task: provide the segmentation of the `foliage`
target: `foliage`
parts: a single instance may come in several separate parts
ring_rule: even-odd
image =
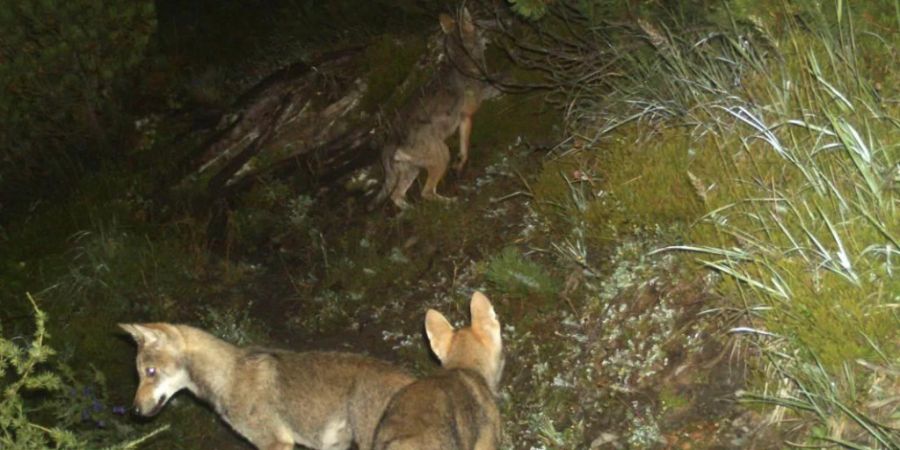
[[[401,37],[389,35],[383,35],[373,40],[367,48],[365,56],[366,74],[368,85],[365,95],[361,101],[363,110],[369,112],[377,112],[381,111],[391,114],[420,88],[426,74],[422,73],[422,67],[416,68],[416,63],[421,63],[420,59],[425,53],[425,41],[414,36]]]
[[[590,237],[598,226],[693,224],[691,231],[680,234],[694,245],[671,245],[668,249],[701,253],[699,263],[724,276],[718,290],[745,314],[736,332],[748,333],[764,358],[754,361],[761,376],[758,391],[744,397],[778,405],[770,416],[776,421],[788,415],[806,420],[800,430],[808,444],[834,443],[854,448],[896,448],[896,383],[898,345],[897,282],[894,272],[899,235],[896,192],[898,115],[896,71],[883,70],[896,59],[897,11],[889,2],[861,5],[838,2],[832,10],[818,2],[732,2],[713,8],[689,29],[675,13],[668,21],[646,14],[633,26],[604,25],[578,8],[554,7],[545,35],[523,36],[512,49],[532,49],[520,59],[545,74],[554,99],[566,105],[573,136],[556,181],[548,172],[534,187],[535,198],[553,206]],[[574,262],[586,261],[584,246],[566,247]],[[570,27],[553,28],[558,19]],[[602,172],[602,190],[594,179]]]
[[[670,351],[674,349],[673,336],[700,334],[699,328],[677,324],[681,313],[676,296],[656,298],[656,292],[674,292],[674,284],[680,283],[685,271],[677,269],[682,261],[670,255],[647,256],[653,240],[641,235],[641,239],[627,238],[608,255],[608,269],[590,268],[601,283],[588,283],[576,293],[562,294],[572,297],[568,305],[528,316],[531,324],[520,318],[503,329],[509,376],[503,383],[509,386],[503,412],[509,433],[511,448],[573,449],[587,448],[594,439],[627,440],[633,448],[651,448],[663,442],[658,421],[658,405],[646,398],[671,368]],[[692,351],[697,339],[687,338],[684,351]],[[556,260],[565,261],[565,255],[559,255]],[[686,296],[682,289],[678,295]],[[604,432],[597,436],[598,428]]]
[[[202,308],[202,315],[200,319],[204,329],[216,336],[236,345],[249,345],[264,341],[266,336],[265,327],[250,315],[252,305],[252,301],[245,305],[226,307],[214,307],[207,305]]]
[[[509,0],[513,11],[526,18],[532,20],[537,20],[543,17],[547,12],[547,8],[549,3],[553,2],[553,0]]]
[[[312,198],[306,195],[296,195],[288,184],[277,181],[260,183],[240,197],[240,207],[233,214],[229,223],[230,239],[235,242],[244,250],[252,251],[262,244],[270,242],[279,244],[288,237],[295,239],[308,238],[318,232],[309,228],[307,218],[314,204]]]
[[[53,445],[57,448],[74,446],[79,442],[72,432],[59,428],[49,428],[32,422],[27,415],[22,393],[35,390],[58,391],[63,387],[61,379],[52,372],[41,370],[40,364],[45,363],[55,352],[43,342],[46,332],[44,326],[46,318],[29,296],[34,306],[36,328],[33,341],[24,349],[12,341],[4,338],[0,341],[0,373],[5,379],[8,375],[6,371],[11,368],[17,378],[4,389],[2,403],[0,403],[0,427],[3,431],[0,442],[4,447],[17,448],[43,448]]]
[[[391,357],[433,368],[421,338],[421,310],[487,281],[503,321],[508,368],[503,378],[503,417],[514,448],[654,447],[669,437],[659,407],[687,407],[694,394],[667,388],[672,378],[693,376],[677,353],[703,332],[681,322],[684,288],[671,279],[696,268],[673,250],[692,250],[713,272],[722,303],[697,306],[737,314],[736,341],[756,347],[734,358],[755,363],[758,382],[740,398],[773,406],[771,420],[789,419],[805,445],[836,443],[850,448],[896,447],[898,372],[896,254],[897,72],[893,69],[897,26],[886,26],[894,11],[825,11],[821,3],[737,0],[606,5],[600,1],[511,3],[553,9],[530,27],[542,44],[565,43],[565,49],[532,47],[531,58],[546,57],[536,78],[554,105],[564,105],[568,137],[543,158],[530,145],[555,125],[531,115],[546,108],[543,96],[521,103],[513,96],[485,104],[476,119],[472,167],[441,185],[462,200],[451,205],[421,202],[404,214],[362,215],[352,199],[337,206],[329,196],[301,197],[289,184],[263,183],[236,202],[222,271],[203,243],[204,217],[187,217],[150,229],[144,199],[134,193],[130,174],[115,174],[119,181],[84,179],[74,202],[40,209],[1,233],[10,255],[1,265],[4,294],[35,284],[53,286],[40,295],[54,319],[66,324],[54,336],[88,332],[82,339],[61,339],[84,359],[99,364],[109,378],[121,363],[103,365],[109,335],[94,325],[128,313],[170,320],[196,319],[230,340],[259,341],[263,324],[285,323],[302,342],[353,341],[355,350],[380,352],[383,338],[397,343]],[[55,403],[43,409],[44,393],[19,397],[31,423],[52,423],[93,447],[105,437],[94,433],[101,422],[122,437],[109,415],[102,376],[85,384],[69,372],[54,368],[62,387],[48,394]],[[344,2],[295,1],[305,9],[266,32],[320,20],[327,23],[301,31],[333,44],[365,30],[348,26],[386,2],[371,2],[349,15]],[[366,63],[379,96],[403,79],[421,48],[386,36],[369,47]],[[188,424],[171,445],[208,445],[209,427],[223,428],[216,418],[189,405],[168,411]],[[223,61],[240,60],[249,49],[212,53],[201,38],[207,27],[184,35],[199,55],[213,53]],[[225,49],[250,27],[243,25],[218,42]],[[637,24],[616,22],[619,12],[633,6]],[[233,76],[211,68],[214,88]],[[648,255],[650,245],[670,245],[671,253]],[[238,2],[218,2],[235,18]],[[246,39],[245,47],[281,48]],[[52,444],[50,435],[26,425],[30,431]],[[664,382],[661,406],[652,390]],[[375,107],[400,99],[371,98]],[[258,299],[253,310],[246,306],[247,293]],[[275,32],[283,46],[299,45]],[[430,11],[425,29],[436,27]]]
[[[746,306],[748,323],[761,339],[758,343],[776,373],[783,374],[780,394],[764,393],[760,397],[798,412],[811,411],[823,431],[810,434],[810,442],[825,441],[846,445],[894,447],[898,440],[883,409],[864,405],[882,404],[884,394],[876,394],[871,364],[896,367],[897,337],[898,316],[891,306],[900,287],[891,271],[899,234],[895,194],[886,175],[897,166],[897,149],[888,137],[897,133],[896,110],[872,94],[878,80],[861,71],[853,49],[840,43],[853,41],[852,24],[833,23],[821,17],[814,39],[799,30],[786,33],[782,43],[771,37],[786,62],[779,71],[756,73],[753,66],[767,64],[744,54],[746,81],[716,105],[704,105],[708,95],[682,87],[685,104],[698,104],[707,121],[735,134],[722,134],[705,151],[715,151],[728,164],[721,173],[706,172],[692,179],[703,193],[709,212],[703,220],[718,231],[717,237],[696,235],[699,244],[682,248],[702,253],[701,263],[730,277],[720,289]],[[705,69],[705,77],[724,88],[726,75]],[[869,49],[869,58],[880,59],[887,47]],[[687,60],[673,54],[674,68]],[[708,68],[712,63],[701,60],[691,64]],[[672,48],[677,45],[667,41],[658,48]],[[796,395],[808,400],[796,403],[790,400]],[[741,148],[737,154],[726,149]]]
[[[603,151],[598,151],[599,168],[603,173],[602,185],[605,195],[610,196],[603,202],[594,202],[588,209],[587,214],[592,225],[611,220],[621,225],[630,223],[645,226],[652,224],[689,223],[698,218],[703,213],[703,203],[693,188],[687,173],[689,168],[695,171],[697,166],[705,166],[712,162],[692,153],[688,136],[676,129],[640,131],[647,136],[640,136],[633,126],[628,125],[604,147]],[[617,217],[609,211],[608,203],[614,203],[617,208],[627,210],[627,217]],[[633,141],[631,135],[638,135],[638,141]]]
[[[7,0],[0,9],[0,91],[0,120],[5,124],[0,131],[0,148],[3,158],[0,168],[0,184],[24,183],[19,192],[38,175],[64,177],[83,164],[95,164],[98,158],[113,147],[112,136],[131,123],[123,121],[122,108],[127,78],[140,63],[155,27],[154,2],[76,1],[49,1]]]
[[[524,146],[541,147],[551,145],[559,139],[562,117],[538,92],[530,95],[507,95],[484,102],[479,109],[473,125],[471,140],[475,149],[485,149],[490,150],[473,156],[478,157],[484,154],[500,156],[505,154],[501,151],[490,151],[500,146],[513,144]],[[503,71],[496,58],[490,58],[490,71]],[[528,124],[527,128],[521,125]]]
[[[35,314],[35,328],[32,341],[23,345],[0,336],[0,379],[10,382],[4,387],[0,401],[0,444],[3,448],[30,449],[60,448],[71,449],[80,449],[104,447],[133,433],[130,427],[119,425],[108,431],[103,428],[113,425],[100,417],[110,418],[100,397],[90,388],[77,382],[67,366],[52,361],[55,351],[44,342],[49,336],[45,328],[46,316],[29,295]],[[164,426],[140,438],[106,447],[112,449],[122,449],[133,448],[168,427]],[[37,406],[30,399],[37,391],[58,396],[55,400],[42,395]],[[54,422],[49,424],[37,417],[52,417]],[[101,386],[105,385],[101,376],[95,380]],[[86,422],[90,424],[86,429],[82,424]]]
[[[546,273],[542,266],[527,259],[515,247],[507,247],[487,262],[485,277],[498,291],[518,296],[536,295],[540,297],[549,298],[554,297],[560,289],[560,283]]]

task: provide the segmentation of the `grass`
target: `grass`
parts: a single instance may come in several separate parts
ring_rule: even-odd
[[[599,155],[574,157],[583,161],[603,161],[608,166],[601,196],[609,196],[606,202],[580,195],[580,207],[563,210],[589,234],[593,224],[621,222],[653,227],[691,223],[693,228],[669,236],[688,242],[663,249],[695,252],[701,265],[724,277],[717,290],[744,313],[742,323],[762,357],[754,362],[760,373],[770,373],[745,398],[779,406],[775,420],[801,420],[793,436],[803,445],[830,443],[852,448],[895,448],[900,440],[889,404],[896,406],[896,395],[879,374],[897,372],[900,319],[896,308],[900,286],[893,273],[900,234],[895,186],[898,148],[897,74],[878,69],[896,54],[896,11],[837,3],[834,10],[797,7],[787,2],[767,2],[765,11],[776,19],[763,22],[746,10],[714,29],[695,34],[640,20],[641,49],[623,53],[610,52],[618,75],[608,85],[572,91],[568,82],[559,81],[558,88],[569,95],[572,127],[591,144],[572,150],[583,153],[585,147]],[[651,126],[648,138],[632,139],[628,127],[633,125],[644,132]],[[552,74],[569,81],[585,74],[577,71]],[[567,189],[559,183],[551,198],[565,198]],[[886,34],[863,31],[860,19]],[[547,197],[549,182],[539,183],[538,195]],[[595,220],[583,221],[583,211],[593,211]],[[635,37],[625,33],[618,38],[625,41]]]
[[[4,299],[34,286],[55,286],[38,296],[59,321],[54,326],[63,357],[95,361],[108,379],[133,380],[132,343],[111,344],[109,331],[96,325],[149,318],[195,322],[235,342],[291,341],[326,346],[339,341],[362,351],[386,351],[419,374],[435,369],[420,332],[422,315],[429,306],[464,317],[464,293],[486,288],[501,317],[507,362],[502,394],[507,448],[587,448],[593,442],[642,448],[672,444],[667,413],[687,414],[707,391],[675,389],[672,378],[684,377],[689,386],[710,384],[706,374],[691,365],[710,333],[704,318],[725,316],[731,331],[721,338],[737,342],[736,360],[749,363],[755,372],[739,398],[799,445],[835,444],[849,448],[896,448],[898,344],[897,217],[897,73],[890,68],[897,34],[892,10],[832,11],[777,1],[730,2],[694,28],[652,13],[633,28],[607,24],[595,13],[571,52],[550,52],[551,95],[493,99],[476,115],[472,159],[462,178],[451,175],[438,189],[461,200],[450,205],[426,202],[411,194],[415,209],[399,214],[383,211],[364,216],[342,192],[310,196],[288,182],[266,181],[240,198],[232,212],[226,255],[211,254],[204,244],[205,218],[175,214],[171,223],[150,224],[140,186],[129,186],[125,175],[87,179],[69,204],[44,207],[3,231],[12,256],[1,264]],[[423,47],[384,37],[368,49],[372,108],[384,103],[389,86],[403,80]],[[186,424],[148,444],[202,446],[210,435],[232,439],[210,411],[176,398],[161,418]],[[6,335],[25,333],[17,311],[0,313],[14,320]],[[702,416],[692,419],[704,431],[723,418]],[[111,393],[127,403],[133,386],[124,383]],[[565,122],[547,116],[548,105],[563,105]],[[78,396],[68,404],[83,407],[90,398]],[[564,128],[571,135],[560,142],[553,137]],[[401,57],[387,65],[380,60],[396,53]]]
[[[520,297],[528,297],[533,295],[539,297],[552,299],[560,291],[561,285],[559,281],[547,274],[542,266],[525,258],[519,251],[512,247],[507,247],[488,261],[485,271],[485,277],[493,286],[498,291]]]

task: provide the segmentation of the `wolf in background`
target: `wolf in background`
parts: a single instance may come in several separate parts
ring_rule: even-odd
[[[497,450],[501,436],[501,420],[496,400],[498,386],[503,367],[502,346],[500,324],[489,300],[479,292],[475,292],[470,300],[471,326],[456,331],[441,313],[430,309],[426,315],[425,327],[431,348],[444,367],[436,374],[419,380],[403,388],[390,402],[375,432],[374,450]]]
[[[434,200],[451,200],[437,193],[436,188],[446,171],[450,161],[450,151],[445,141],[459,128],[459,147],[460,157],[454,169],[461,171],[467,161],[472,127],[472,117],[484,99],[494,93],[489,84],[482,80],[482,73],[485,67],[484,51],[485,43],[468,10],[462,7],[457,20],[446,14],[440,14],[440,22],[444,37],[445,54],[434,75],[400,110],[392,133],[382,151],[382,163],[385,179],[380,191],[370,206],[371,211],[389,197],[398,208],[404,209],[409,206],[404,196],[423,168],[428,173],[422,192],[422,198]]]
[[[317,450],[346,450],[355,442],[360,450],[370,450],[374,430],[388,402],[396,392],[414,380],[407,373],[385,362],[361,355],[335,352],[299,352],[235,346],[195,327],[164,323],[120,324],[138,343],[137,365],[140,381],[134,400],[135,413],[144,416],[156,415],[175,393],[185,388],[209,404],[239,433],[259,449],[288,450],[298,444]]]

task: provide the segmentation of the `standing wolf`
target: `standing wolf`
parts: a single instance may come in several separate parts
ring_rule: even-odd
[[[472,117],[489,91],[489,85],[480,79],[484,66],[484,41],[467,9],[463,7],[457,21],[445,13],[440,16],[440,22],[444,37],[445,56],[440,63],[433,78],[400,110],[393,135],[383,149],[382,160],[385,176],[384,184],[369,209],[376,207],[389,196],[394,204],[401,209],[409,207],[404,196],[422,169],[427,170],[427,178],[421,196],[426,199],[449,200],[436,192],[437,185],[443,177],[450,161],[450,151],[445,142],[458,128],[460,158],[455,167],[460,172],[467,161],[472,124]]]
[[[120,324],[138,343],[137,367],[140,380],[134,402],[136,414],[154,416],[177,391],[186,388],[208,403],[238,432],[258,448],[269,450],[289,450],[298,444],[317,450],[346,450],[355,440],[360,450],[370,450],[373,431],[392,395],[414,380],[408,374],[382,361],[356,354],[329,352],[295,352],[235,346],[193,327],[163,323]]]
[[[456,331],[443,315],[433,309],[427,312],[425,326],[432,350],[440,360],[444,369],[437,374],[417,381],[400,390],[389,404],[375,432],[373,450],[497,450],[501,435],[501,421],[495,398],[503,367],[502,346],[499,321],[489,300],[478,291],[471,298],[470,306],[472,325]]]

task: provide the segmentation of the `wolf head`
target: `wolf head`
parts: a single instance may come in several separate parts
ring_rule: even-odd
[[[473,20],[467,8],[463,7],[460,11],[457,20],[447,14],[441,14],[439,18],[442,30],[445,34],[447,57],[464,75],[471,77],[479,77],[485,65],[484,53],[485,47],[485,40]]]
[[[494,393],[496,394],[504,363],[503,358],[500,324],[491,303],[485,295],[476,291],[470,300],[471,326],[456,330],[442,314],[434,310],[429,310],[426,315],[425,328],[432,350],[446,369],[458,368],[474,370],[482,375]]]
[[[187,368],[184,365],[185,358],[184,351],[185,344],[183,336],[176,326],[164,323],[149,323],[145,324],[119,324],[120,327],[131,335],[139,346],[136,362],[140,382],[134,398],[134,414],[150,417],[157,414],[171,397],[181,389],[193,387]]]

